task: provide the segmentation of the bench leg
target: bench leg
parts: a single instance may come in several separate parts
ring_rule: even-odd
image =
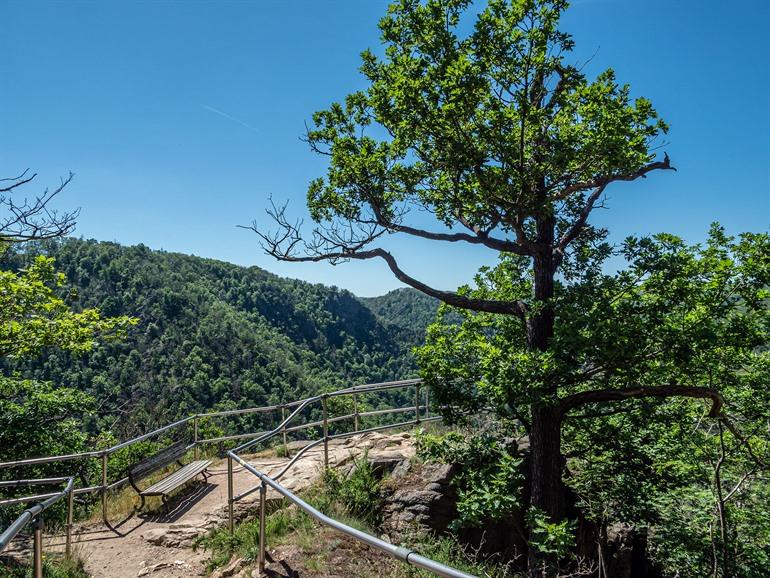
[[[165,515],[168,516],[169,512],[169,507],[168,498],[165,494],[161,496],[162,498],[162,502],[164,510]]]
[[[138,512],[144,509],[145,505],[145,496],[141,494],[139,494],[140,498],[141,498],[141,502],[138,508],[134,508],[136,509],[134,510]]]

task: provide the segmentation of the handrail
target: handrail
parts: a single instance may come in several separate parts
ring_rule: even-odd
[[[319,400],[324,396],[318,396],[304,399],[299,406],[275,428],[267,432],[255,439],[240,445],[233,449],[232,451],[241,451],[249,448],[261,442],[271,438],[280,433],[285,426],[306,407],[312,403]]]
[[[63,490],[54,494],[47,499],[31,507],[26,510],[0,534],[0,553],[4,550],[12,539],[33,519],[66,495],[72,491],[74,483],[74,477],[67,478],[55,478],[31,480],[18,480],[4,483],[5,486],[16,485],[37,485],[61,483],[65,481],[68,483]]]
[[[265,486],[269,486],[296,505],[302,510],[323,524],[328,526],[408,564],[422,568],[440,576],[451,578],[475,578],[474,576],[423,556],[409,549],[391,544],[364,532],[351,527],[325,515],[307,503],[270,477],[259,471],[232,451],[228,451],[228,456],[234,459],[248,471],[261,480],[260,491],[260,564],[264,565],[264,520],[262,516],[265,506]]]
[[[193,440],[187,449],[195,449],[197,459],[198,447],[204,444],[252,438],[236,447],[234,451],[242,451],[265,441],[279,434],[283,434],[285,448],[287,433],[324,425],[324,451],[328,459],[328,424],[353,417],[356,432],[359,428],[359,418],[370,416],[415,411],[417,423],[422,409],[428,411],[427,397],[423,406],[418,399],[415,407],[395,408],[358,413],[356,401],[358,395],[414,386],[419,399],[419,388],[422,380],[418,378],[410,379],[357,385],[330,392],[276,405],[202,413],[196,413],[105,449],[70,454],[23,459],[0,463],[0,469],[95,458],[99,458],[101,462],[101,484],[72,490],[75,495],[101,492],[102,510],[103,521],[107,524],[107,492],[124,484],[127,478],[108,484],[108,457],[119,450],[189,423],[193,422]],[[198,424],[201,419],[263,412],[281,410],[283,418],[276,428],[266,432],[259,432],[222,436],[209,439],[198,439]],[[352,395],[354,400],[354,413],[329,419],[326,413],[326,399],[343,395]],[[324,420],[287,427],[305,408],[321,400],[324,407]],[[0,505],[24,502],[23,498],[4,501],[0,501]],[[41,494],[33,498],[48,498],[54,494]],[[285,411],[292,408],[292,412],[287,417]]]
[[[107,491],[126,483],[126,478],[107,484],[107,458],[114,452],[193,421],[194,439],[187,449],[196,449],[200,444],[251,438],[228,452],[228,490],[229,528],[233,529],[233,503],[257,490],[260,490],[260,567],[264,569],[264,519],[265,515],[264,502],[268,484],[321,522],[347,534],[410,564],[427,569],[437,574],[454,578],[473,578],[467,574],[421,556],[407,549],[394,546],[328,517],[314,509],[277,482],[309,450],[324,443],[324,464],[328,467],[328,444],[330,440],[348,437],[359,434],[438,420],[440,416],[430,417],[427,392],[423,403],[420,398],[421,379],[402,380],[354,386],[277,405],[195,414],[105,449],[68,455],[33,458],[0,463],[0,469],[14,467],[89,458],[102,458],[102,479],[100,485],[74,489],[74,478],[54,478],[0,482],[0,488],[27,484],[68,482],[63,492],[0,500],[0,505],[22,503],[45,498],[45,501],[25,511],[0,537],[0,551],[32,518],[38,521],[35,531],[35,568],[40,561],[38,555],[42,547],[42,526],[39,522],[42,511],[62,498],[68,495],[67,542],[66,552],[69,556],[72,521],[72,497],[77,494],[101,491],[103,519],[107,524],[106,507]],[[286,432],[323,426],[323,437],[308,444],[297,453],[273,479],[258,471],[236,454],[282,434],[286,445]],[[200,419],[263,412],[281,410],[282,421],[270,431],[222,436],[209,439],[198,439],[198,423]],[[358,395],[415,386],[415,406],[400,407],[359,412],[357,403]],[[261,485],[237,496],[233,496],[232,465],[234,459],[261,480]],[[359,417],[406,413],[411,411],[416,412],[413,420],[377,426],[363,430],[359,429]],[[345,395],[353,396],[354,413],[328,418],[327,399]],[[287,427],[307,407],[320,401],[322,405],[323,420]],[[328,424],[352,418],[355,424],[354,431],[329,435]],[[294,408],[287,416],[286,410]]]
[[[33,577],[42,578],[43,542],[42,538],[43,520],[43,512],[66,496],[67,500],[67,515],[65,549],[65,555],[68,559],[71,555],[71,537],[73,517],[73,497],[74,477],[62,478],[54,478],[8,481],[1,483],[2,487],[12,487],[24,485],[39,485],[56,484],[66,482],[65,488],[61,491],[27,509],[0,534],[0,552],[2,552],[27,524],[34,521],[33,548]],[[27,497],[28,502],[35,497]]]
[[[422,382],[420,378],[360,385],[277,405],[203,413],[196,413],[141,435],[105,449],[53,456],[45,456],[4,462],[0,462],[0,469],[4,469],[30,465],[38,465],[48,463],[100,457],[111,454],[119,450],[159,434],[197,419],[273,411],[302,405],[304,409],[308,404],[319,400],[325,396],[329,398],[354,393],[368,393],[388,390],[415,385]],[[212,440],[198,440],[199,444]],[[368,414],[361,413],[358,415],[363,416]]]
[[[259,521],[259,571],[264,573],[266,554],[265,536],[266,520],[266,490],[268,485],[320,522],[330,527],[404,562],[450,578],[473,578],[471,575],[420,555],[411,550],[391,544],[340,522],[325,515],[305,502],[282,485],[278,481],[305,453],[324,443],[324,466],[329,468],[328,449],[329,440],[353,436],[363,433],[439,420],[440,416],[430,417],[428,413],[429,407],[426,396],[425,404],[421,404],[419,387],[423,381],[417,379],[348,388],[302,400],[294,411],[274,429],[227,452],[228,460],[228,527],[231,534],[234,530],[233,504],[258,490],[260,494]],[[237,454],[282,433],[319,425],[323,427],[323,437],[306,445],[273,477],[259,471]],[[327,399],[332,397],[357,394],[411,386],[416,387],[415,406],[372,411],[328,418]],[[363,430],[358,430],[358,418],[363,415],[375,416],[390,413],[404,413],[408,411],[415,411],[415,419],[393,424],[387,424]],[[235,495],[233,489],[233,461],[238,463],[260,480],[260,485]],[[288,424],[307,406],[319,400],[322,402],[323,416],[322,421],[288,428]],[[330,436],[328,430],[329,423],[346,419],[354,417],[356,421],[355,431]],[[426,415],[421,419],[422,409],[426,409]]]

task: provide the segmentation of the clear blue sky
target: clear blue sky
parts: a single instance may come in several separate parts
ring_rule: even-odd
[[[357,69],[361,49],[378,46],[377,22],[388,3],[380,0],[209,2],[42,2],[0,0],[0,176],[11,176],[28,167],[39,173],[35,187],[53,186],[71,170],[77,175],[57,204],[63,208],[82,207],[77,235],[200,255],[268,269],[282,275],[348,288],[359,295],[376,295],[399,286],[383,262],[356,262],[340,266],[279,264],[260,253],[254,234],[234,227],[263,217],[268,195],[291,200],[292,211],[302,214],[307,181],[323,173],[323,159],[315,157],[299,139],[312,112],[364,86]],[[622,82],[630,82],[636,95],[648,96],[671,127],[669,153],[678,170],[608,190],[611,208],[598,216],[618,240],[626,235],[670,231],[694,242],[702,240],[710,222],[719,219],[731,232],[767,230],[770,219],[770,2],[764,0],[725,2],[718,0],[577,0],[564,18],[564,29],[574,34],[579,59],[594,55],[588,73],[612,65]],[[444,289],[466,282],[479,265],[491,259],[482,250],[393,239],[390,246],[405,269]]]

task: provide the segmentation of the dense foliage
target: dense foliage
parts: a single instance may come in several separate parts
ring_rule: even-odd
[[[32,262],[39,251],[56,260],[56,267],[68,281],[62,293],[80,317],[95,307],[105,316],[130,315],[139,321],[121,341],[95,344],[91,350],[76,355],[65,349],[50,347],[37,359],[4,361],[5,373],[16,372],[22,377],[69,386],[96,399],[100,410],[87,418],[87,429],[92,435],[109,429],[118,439],[189,414],[219,408],[247,407],[295,399],[327,389],[371,381],[400,378],[415,374],[409,351],[424,329],[407,317],[388,319],[390,305],[380,306],[379,298],[366,300],[379,315],[347,291],[281,278],[254,267],[246,268],[207,259],[106,243],[71,239],[28,246],[6,256],[2,267],[14,271]],[[434,300],[412,299],[412,310],[425,321],[437,307]],[[37,262],[52,266],[49,259]]]
[[[465,527],[482,527],[491,521],[508,519],[522,507],[521,495],[523,484],[522,459],[497,437],[488,433],[467,437],[457,432],[450,432],[444,435],[422,433],[418,438],[418,455],[426,460],[459,465],[461,471],[452,479],[457,492],[457,504],[458,516],[451,526],[455,531]]]
[[[59,293],[64,287],[64,276],[55,270],[53,258],[37,256],[21,271],[0,271],[0,359],[19,363],[33,358],[49,347],[73,354],[82,354],[93,349],[98,340],[108,342],[123,336],[136,320],[127,316],[103,317],[97,308],[83,308],[75,312]],[[0,461],[84,451],[88,435],[82,430],[82,417],[94,410],[94,399],[86,393],[70,387],[11,376],[0,375]],[[78,474],[80,478],[86,475],[81,463],[78,473],[68,464],[43,464],[26,468],[24,472],[6,469],[0,470],[0,479],[16,478],[29,479]],[[8,523],[25,506],[18,504],[0,509],[0,524]],[[2,494],[13,496],[17,491],[28,492],[29,488],[3,490]],[[5,243],[1,249],[10,250]]]
[[[601,266],[612,251],[597,251],[581,276],[566,275],[558,283],[553,305],[556,316],[554,346],[545,353],[526,350],[521,325],[509,317],[486,313],[460,312],[462,324],[439,322],[429,327],[426,345],[419,349],[418,360],[429,379],[445,384],[436,391],[439,402],[472,411],[491,406],[503,421],[528,425],[527,406],[542,383],[558,383],[561,395],[557,406],[563,414],[563,452],[567,459],[566,479],[582,515],[603,529],[617,522],[630,523],[649,540],[649,554],[667,576],[762,576],[770,562],[770,511],[758,505],[768,499],[770,459],[768,376],[770,321],[770,235],[748,233],[735,240],[715,225],[705,246],[689,246],[670,234],[626,241],[617,253],[628,259],[628,268],[608,275]],[[498,267],[481,272],[470,296],[508,295],[527,286],[527,278],[516,271],[516,259],[505,258]],[[707,405],[677,395],[707,398]]]

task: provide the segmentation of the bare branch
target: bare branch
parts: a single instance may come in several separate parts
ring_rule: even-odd
[[[20,176],[9,178],[4,178],[0,179],[0,182],[12,181],[11,185],[0,188],[0,193],[8,192],[17,187],[26,184],[33,180],[37,175],[37,173],[32,174],[30,177],[25,178],[25,175],[29,172],[29,168],[26,168]]]
[[[0,208],[4,209],[4,215],[0,216],[0,240],[13,243],[54,238],[65,236],[74,229],[76,219],[79,214],[79,209],[69,212],[60,213],[48,207],[49,202],[61,192],[71,181],[74,175],[70,173],[67,178],[62,180],[59,186],[53,190],[46,189],[42,194],[32,199],[26,198],[19,201],[7,193],[14,193],[17,188],[32,181],[36,177],[36,173],[27,178],[28,168],[19,177],[2,179],[0,181],[12,183],[0,187]]]
[[[371,224],[368,228],[361,227],[357,229],[351,224],[344,228],[330,227],[324,230],[314,229],[312,239],[308,241],[303,240],[300,230],[302,222],[298,221],[293,223],[286,218],[285,213],[286,205],[276,208],[271,199],[271,208],[267,211],[280,227],[276,232],[263,232],[256,223],[244,228],[254,231],[261,238],[261,245],[266,253],[281,261],[290,262],[315,262],[326,261],[336,264],[350,260],[365,260],[377,258],[383,259],[397,278],[404,283],[447,304],[463,309],[516,316],[523,320],[526,314],[526,307],[521,301],[512,302],[470,298],[458,293],[436,289],[414,278],[402,270],[391,253],[381,248],[365,249],[368,245],[389,231]]]

